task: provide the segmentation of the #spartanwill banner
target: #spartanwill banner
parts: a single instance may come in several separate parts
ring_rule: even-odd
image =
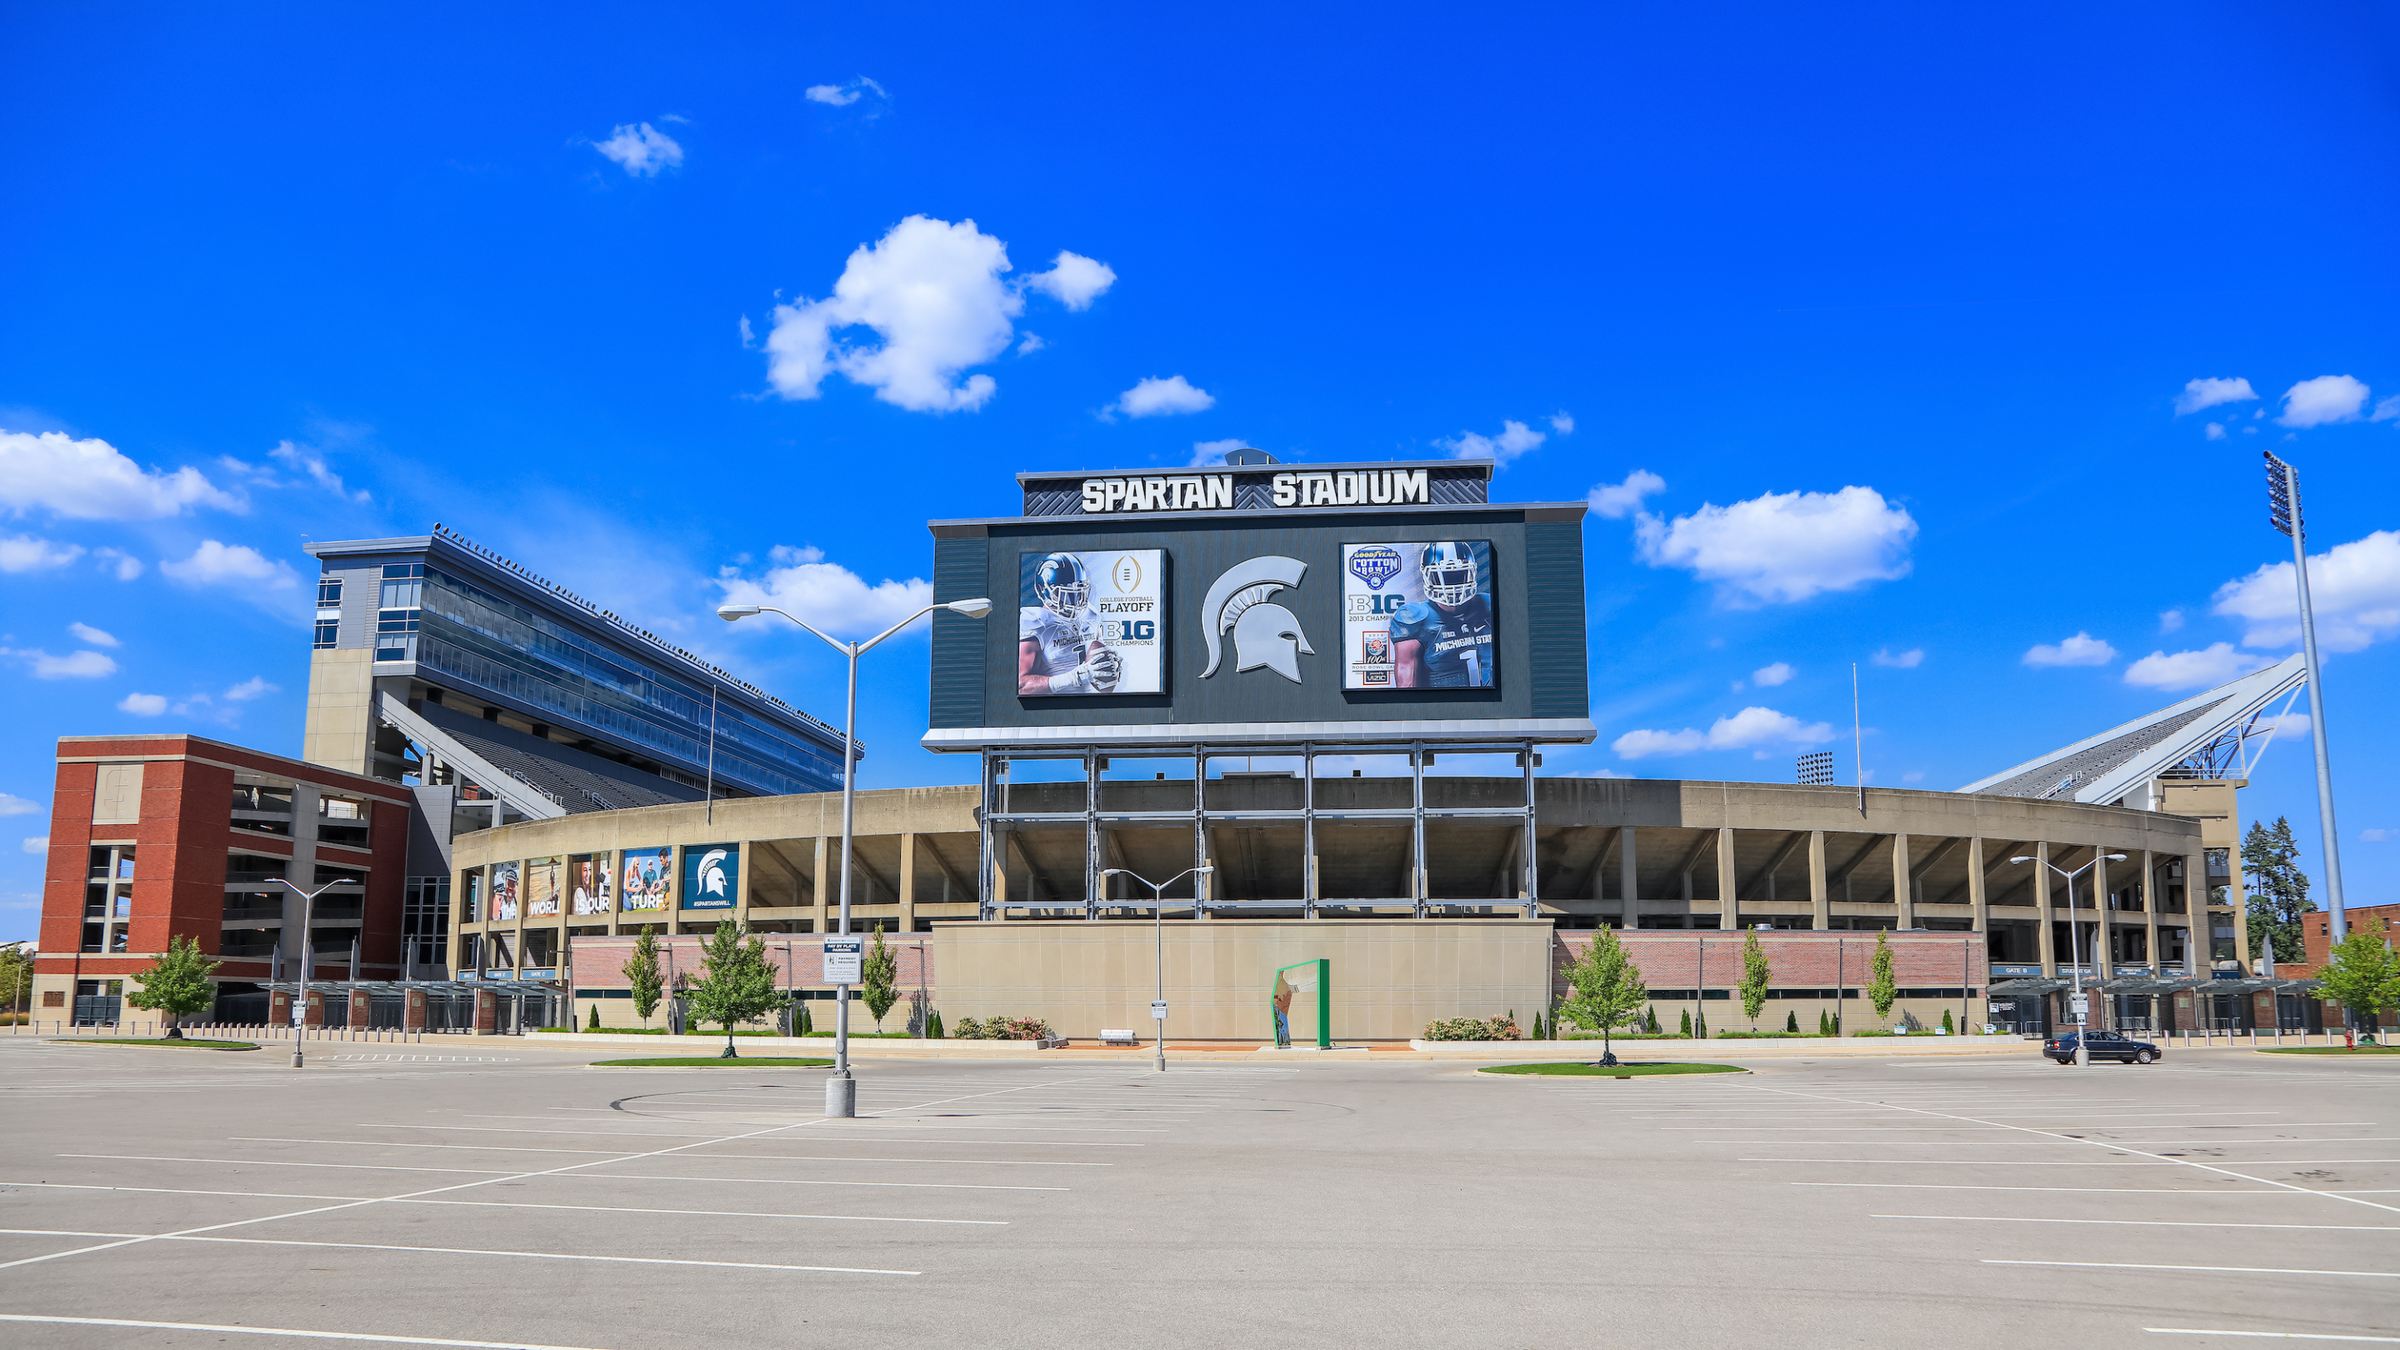
[[[734,907],[738,880],[738,844],[690,845],[685,846],[682,907],[686,909],[729,909]]]
[[[1497,633],[1493,594],[1492,546],[1487,540],[1345,544],[1342,548],[1344,599],[1344,689],[1496,688]]]
[[[670,877],[669,849],[664,848],[626,850],[623,855],[622,909],[626,912],[664,911],[669,907]]]
[[[1159,550],[1022,553],[1017,688],[1021,697],[1083,696],[1101,694],[1153,694],[1163,692],[1165,617],[1163,610],[1164,554]]]

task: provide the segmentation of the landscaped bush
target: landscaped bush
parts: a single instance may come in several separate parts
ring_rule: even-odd
[[[1045,1020],[1037,1018],[1007,1018],[995,1016],[981,1021],[970,1017],[962,1019],[954,1035],[962,1039],[1034,1040],[1053,1038],[1053,1033]]]
[[[1854,1037],[1889,1037],[1900,1034],[1890,1030],[1880,1029],[1867,1029],[1848,1033]]]
[[[937,1010],[927,1012],[925,1024],[925,1037],[931,1039],[945,1039],[946,1035],[943,1018]]]
[[[1688,1035],[1677,1033],[1641,1032],[1615,1032],[1611,1039],[1618,1041],[1649,1040],[1686,1040],[1691,1039]],[[1603,1038],[1600,1033],[1577,1032],[1569,1034],[1560,1039],[1571,1040],[1599,1040]]]
[[[1472,1018],[1457,1018],[1435,1021],[1427,1025],[1422,1039],[1432,1041],[1512,1041],[1522,1039],[1522,1033],[1512,1017],[1504,1016],[1488,1020]]]
[[[1726,1031],[1715,1033],[1714,1039],[1812,1038],[1816,1033],[1806,1033],[1794,1030],[1785,1031]]]

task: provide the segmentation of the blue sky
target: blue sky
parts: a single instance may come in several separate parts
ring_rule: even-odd
[[[727,590],[768,590],[854,629],[909,603],[931,560],[925,519],[1012,513],[1016,470],[1187,464],[1209,442],[1244,441],[1296,461],[1428,456],[1498,447],[1501,499],[1585,500],[1596,745],[1550,758],[1553,771],[1788,780],[1794,753],[1848,728],[1850,663],[1861,666],[1871,782],[1951,788],[2288,652],[2289,546],[2265,524],[2260,450],[2301,465],[2330,647],[2327,680],[2352,904],[2400,892],[2400,721],[2400,324],[2400,19],[2377,5],[1820,10],[1562,7],[1464,23],[1449,9],[1296,15],[1288,8],[882,12],[794,6],[524,8],[0,7],[0,113],[13,131],[0,260],[0,939],[31,933],[56,736],[176,728],[295,754],[307,672],[305,539],[421,533],[437,520],[831,718],[839,671],[805,636],[710,617]],[[861,708],[870,786],[970,780],[972,765],[925,755],[922,639],[884,648]],[[2316,810],[2305,736],[2279,739],[2243,803],[2250,816],[2291,814],[2316,868]]]

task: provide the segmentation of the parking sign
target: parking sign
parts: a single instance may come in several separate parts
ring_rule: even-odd
[[[861,982],[864,939],[844,936],[824,939],[822,962],[824,981],[838,985],[853,985]]]

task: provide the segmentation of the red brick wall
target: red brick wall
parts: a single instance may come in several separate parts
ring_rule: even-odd
[[[1632,930],[1616,934],[1642,972],[1645,983],[1654,988],[1730,988],[1741,979],[1745,932],[1716,930]],[[1872,932],[1775,930],[1756,934],[1771,966],[1771,988],[1834,988],[1839,979],[1844,987],[1863,988],[1869,979],[1876,938]],[[1886,933],[1893,956],[1896,985],[1905,988],[1987,987],[1988,975],[1986,940],[1981,933]],[[1566,930],[1554,939],[1554,970],[1581,956],[1597,935],[1592,931]],[[1554,985],[1562,996],[1568,988],[1561,974]]]

